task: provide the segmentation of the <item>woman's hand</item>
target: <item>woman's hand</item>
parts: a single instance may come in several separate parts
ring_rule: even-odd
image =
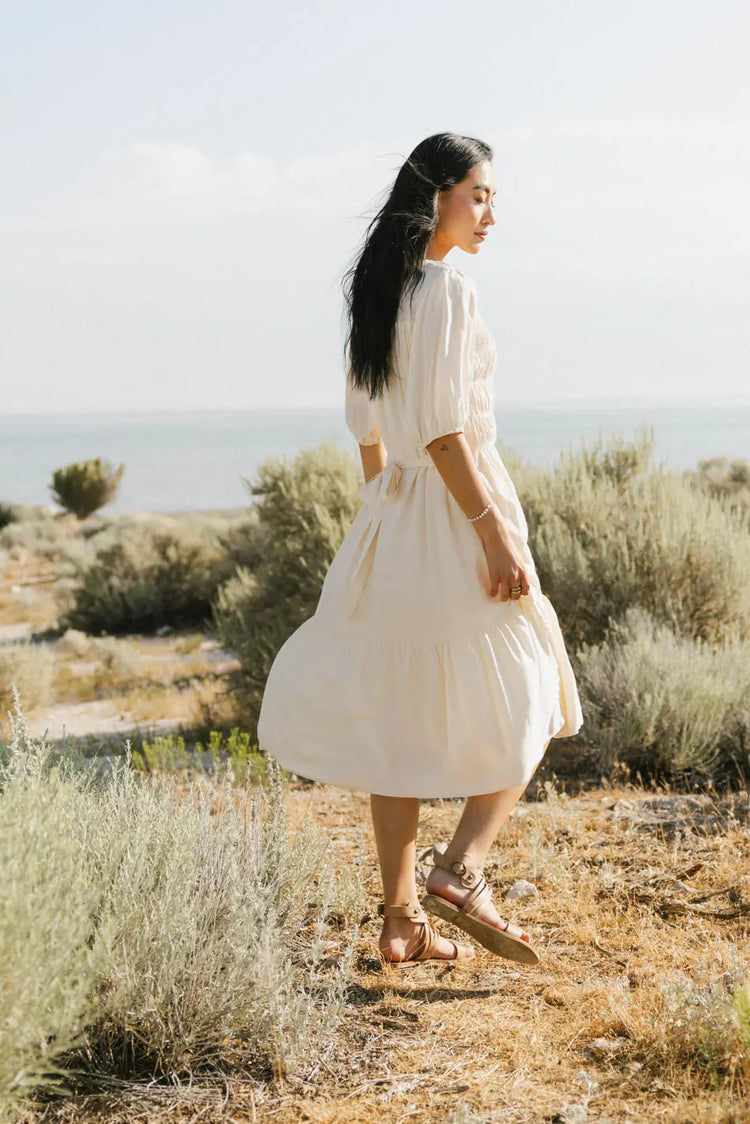
[[[518,600],[520,596],[529,594],[529,585],[521,557],[518,553],[503,524],[499,519],[493,519],[494,508],[477,523],[487,521],[487,526],[479,531],[487,563],[489,579],[489,595],[494,598],[499,592],[501,601]],[[511,588],[521,586],[521,593],[511,593]]]
[[[473,454],[462,431],[442,435],[425,446],[448,489],[482,540],[489,573],[489,596],[496,597],[499,590],[502,600],[518,600],[519,596],[529,593],[529,586],[521,559],[495,503],[480,519],[472,518],[487,504],[487,485],[479,471]],[[521,585],[521,594],[511,594],[510,588]]]

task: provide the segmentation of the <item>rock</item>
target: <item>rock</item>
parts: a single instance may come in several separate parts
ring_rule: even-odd
[[[505,896],[506,900],[523,899],[538,897],[538,891],[536,886],[532,883],[523,879],[519,879],[509,888]]]
[[[623,1044],[621,1040],[601,1037],[593,1040],[585,1047],[584,1053],[593,1060],[598,1061],[608,1060],[615,1056],[622,1048]]]
[[[553,1124],[586,1124],[588,1116],[586,1104],[580,1102],[570,1103],[564,1104],[560,1112],[553,1117]]]

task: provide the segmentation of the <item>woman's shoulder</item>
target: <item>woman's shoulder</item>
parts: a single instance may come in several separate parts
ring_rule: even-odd
[[[425,273],[430,273],[434,271],[449,271],[469,281],[474,281],[465,271],[453,263],[442,260],[423,259],[423,264]]]
[[[424,277],[425,287],[429,288],[432,282],[442,282],[445,288],[456,290],[470,290],[476,294],[477,288],[475,280],[462,269],[454,264],[443,261],[435,261],[431,259],[424,259]]]
[[[476,284],[471,276],[458,267],[450,263],[425,259],[422,274],[411,294],[403,294],[398,319],[408,322],[416,315],[417,307],[423,311],[427,308],[434,312],[437,307],[435,297],[440,305],[456,300],[475,300],[477,295]]]

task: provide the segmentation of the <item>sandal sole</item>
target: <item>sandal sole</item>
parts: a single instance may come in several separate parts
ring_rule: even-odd
[[[392,968],[402,971],[410,970],[422,966],[428,965],[463,964],[476,963],[477,957],[458,957],[454,958],[442,957],[429,957],[425,959],[412,959],[401,961],[392,961],[382,957],[380,959],[381,964],[385,967]]]
[[[467,933],[492,953],[522,964],[533,965],[540,963],[540,956],[531,945],[483,921],[466,915],[455,905],[436,895],[428,894],[421,901],[427,911],[456,926]]]

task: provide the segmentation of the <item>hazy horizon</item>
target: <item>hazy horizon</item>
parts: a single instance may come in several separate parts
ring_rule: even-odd
[[[496,410],[565,410],[578,411],[610,409],[614,411],[643,408],[657,410],[704,409],[708,406],[713,409],[741,408],[750,410],[750,395],[738,396],[733,397],[704,399],[698,398],[683,398],[658,399],[646,398],[618,399],[570,398],[562,400],[518,400],[496,403]],[[311,405],[264,407],[206,407],[198,409],[184,409],[173,407],[160,409],[90,410],[70,410],[0,411],[0,417],[34,417],[125,416],[166,414],[225,414],[231,412],[257,414],[280,414],[301,415],[313,413],[324,415],[343,414],[343,404],[335,404],[324,406]]]

